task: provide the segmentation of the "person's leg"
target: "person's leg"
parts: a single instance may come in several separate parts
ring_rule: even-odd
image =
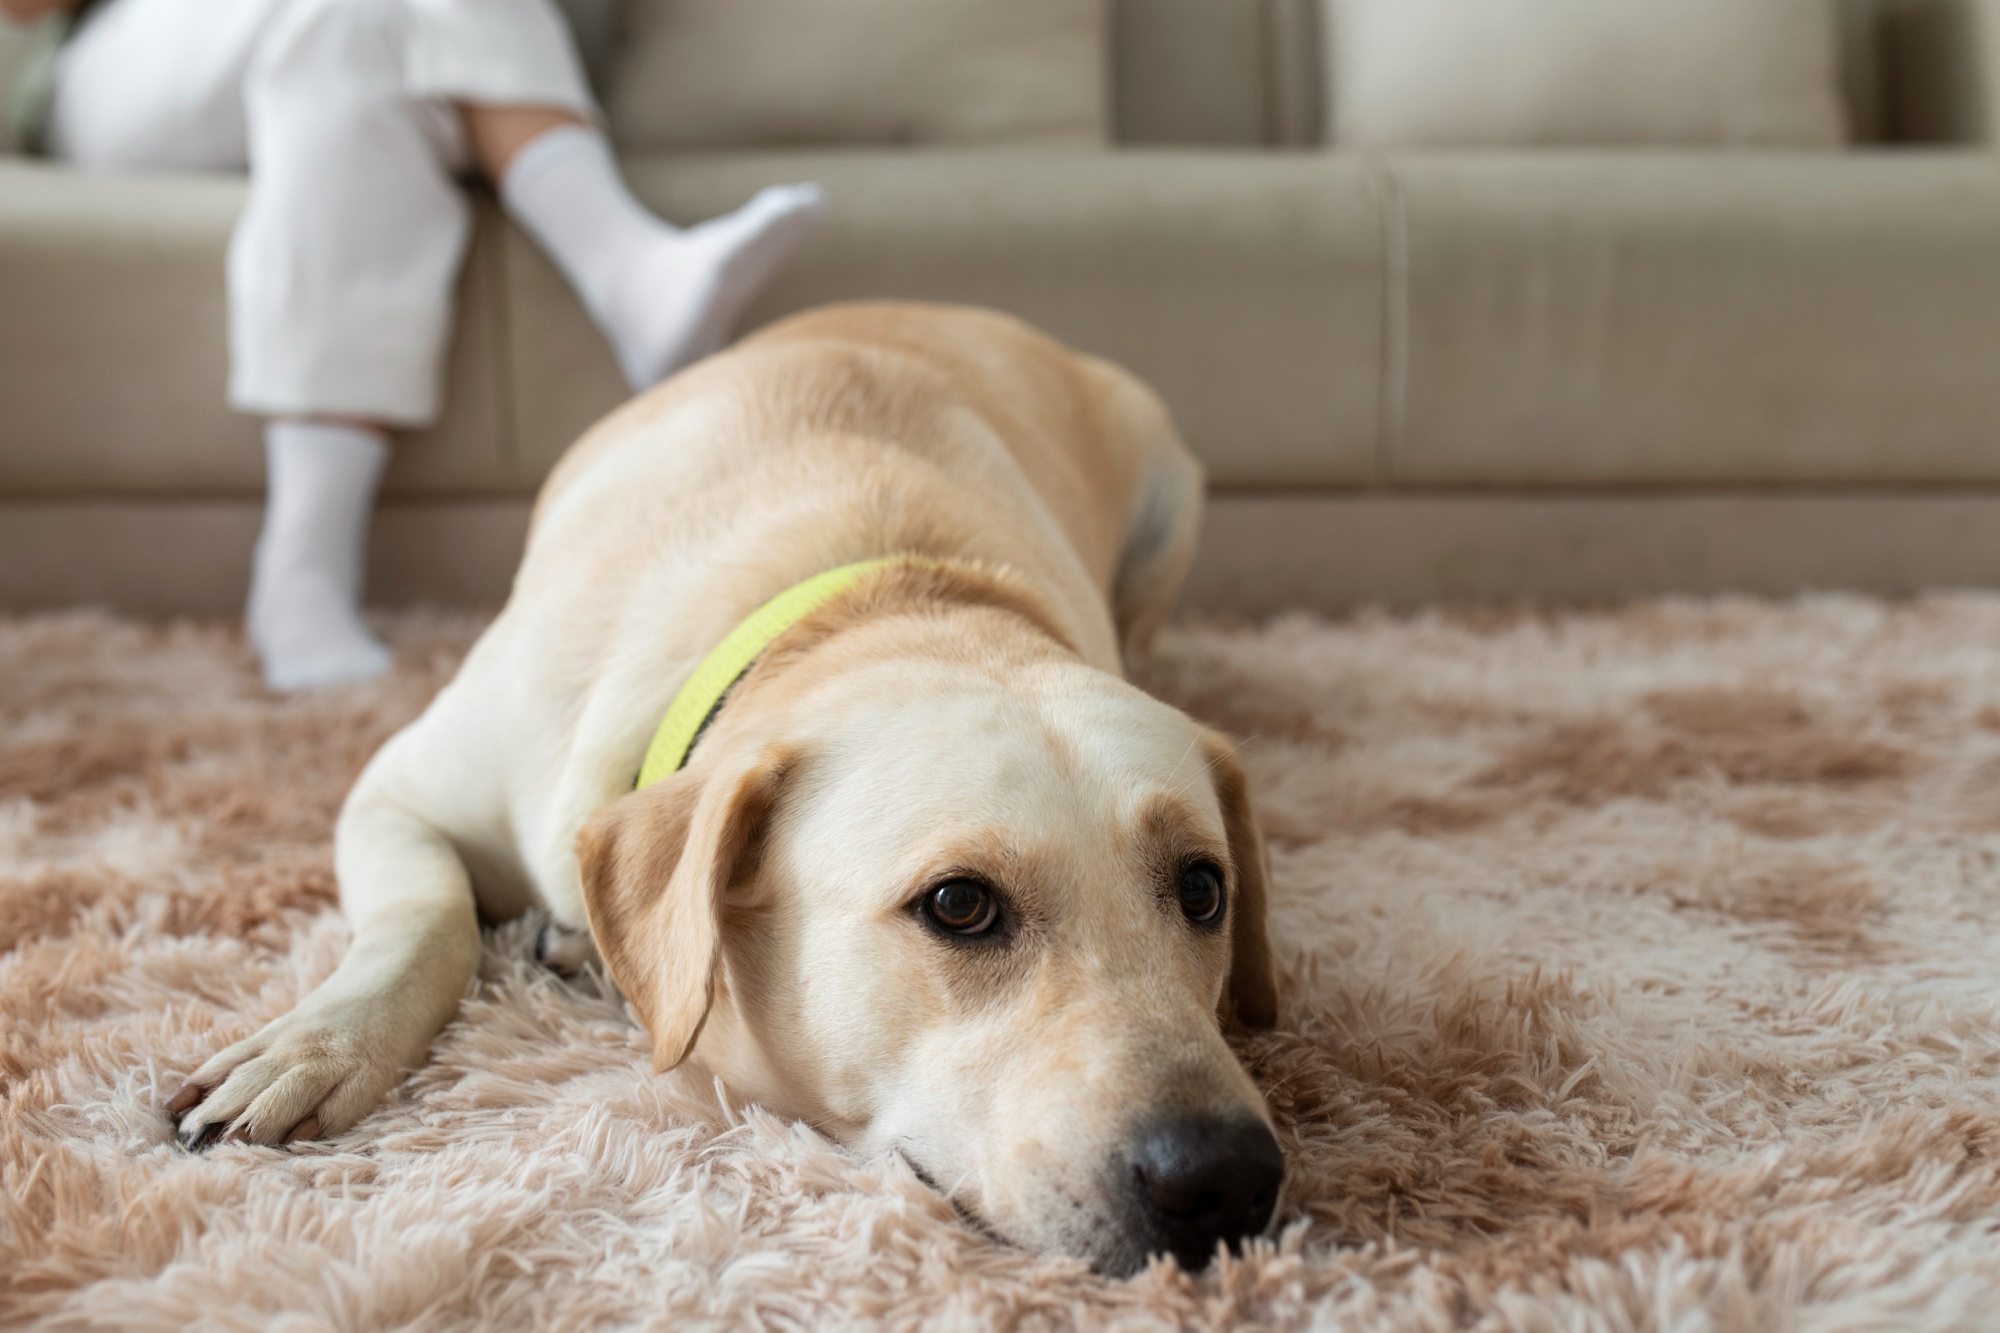
[[[816,186],[788,186],[765,191],[736,213],[684,231],[664,223],[636,201],[624,184],[606,139],[593,126],[597,113],[564,20],[551,0],[404,0],[412,21],[406,61],[412,91],[459,107],[480,165],[499,188],[506,208],[555,260],[611,342],[632,387],[642,390],[683,364],[719,347],[750,300],[819,221],[824,205]]]
[[[419,424],[434,417],[451,287],[467,231],[466,206],[448,171],[465,162],[465,135],[516,214],[573,280],[638,388],[720,345],[749,299],[818,220],[823,207],[813,186],[766,191],[740,212],[683,232],[653,218],[627,192],[602,135],[587,126],[593,107],[561,18],[548,0],[281,0],[293,7],[262,48],[247,80],[253,196],[232,248],[232,400],[281,417],[269,430],[272,496],[253,578],[249,623],[272,683],[285,688],[372,675],[388,661],[358,616],[366,521],[388,443],[380,424]],[[334,421],[302,430],[295,417]]]
[[[384,671],[391,664],[387,650],[370,634],[360,618],[368,531],[378,483],[391,451],[386,431],[363,423],[279,418],[266,426],[267,498],[263,525],[256,548],[246,622],[272,688],[290,690],[365,678]]]
[[[291,235],[287,218],[300,209],[317,214],[315,201],[300,202],[299,177],[327,167],[346,180],[342,135],[299,134],[277,68],[307,68],[305,88],[332,108],[348,105],[351,80],[343,74],[327,89],[328,52],[341,46],[325,24],[294,23],[295,0],[104,0],[65,46],[58,64],[48,129],[51,155],[83,169],[111,171],[240,171],[251,164],[247,103],[258,102],[264,168],[253,181],[252,207],[232,249],[231,298],[238,387],[251,409],[320,413],[391,408],[422,410],[406,387],[389,400],[342,385],[340,395],[323,392],[323,339],[310,335],[288,369],[282,345],[315,317],[314,270],[323,263],[340,268],[346,257],[313,234]],[[248,624],[272,685],[288,688],[362,676],[384,669],[389,657],[362,625],[357,611],[369,512],[388,449],[386,429],[372,421],[280,416],[266,426],[268,501],[254,560]]]
[[[396,0],[295,0],[261,44],[245,84],[253,186],[229,253],[233,404],[273,418],[266,435],[270,494],[253,570],[246,623],[273,688],[293,689],[363,678],[386,669],[390,656],[368,632],[360,613],[368,516],[388,450],[387,427],[424,424],[436,415],[453,284],[469,226],[468,209],[450,171],[463,154],[460,127],[448,108],[406,95],[401,57],[406,15]]]
[[[247,133],[243,105],[243,83],[258,41],[288,0],[104,0],[90,10],[58,55],[46,129],[47,150],[58,160],[92,171],[242,171],[247,165]]]
[[[605,136],[578,115],[558,108],[470,104],[461,106],[476,157],[499,188],[508,212],[532,234],[565,274],[613,346],[629,384],[637,391],[722,346],[744,310],[819,223],[824,215],[823,196],[813,184],[769,187],[736,212],[683,230],[664,223],[634,198],[622,178]]]

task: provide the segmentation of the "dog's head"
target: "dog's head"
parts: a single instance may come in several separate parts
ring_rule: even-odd
[[[1225,740],[1112,676],[1005,639],[1004,616],[981,628],[975,608],[951,628],[882,622],[818,649],[828,660],[790,665],[783,689],[740,689],[686,770],[611,805],[581,836],[580,865],[593,932],[610,970],[648,1026],[662,1070],[690,1058],[741,1096],[804,1119],[857,1148],[894,1148],[961,1209],[1004,1238],[1034,1249],[1078,1254],[1106,1272],[1128,1273],[1162,1250],[1198,1270],[1224,1242],[1265,1229],[1284,1170],[1262,1098],[1222,1038],[1222,1024],[1269,1025],[1275,1001],[1265,926],[1265,865],[1242,774]],[[970,629],[981,652],[952,646]]]

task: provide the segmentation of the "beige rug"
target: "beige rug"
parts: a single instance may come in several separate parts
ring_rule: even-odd
[[[1293,1177],[1280,1240],[1194,1280],[1164,1264],[1124,1284],[982,1240],[894,1160],[855,1160],[813,1135],[673,1077],[656,1078],[618,1002],[533,967],[521,924],[492,934],[481,985],[424,1070],[345,1140],[292,1153],[228,1145],[194,1158],[173,1147],[158,1103],[201,1058],[288,1007],[340,953],[326,834],[344,787],[375,744],[447,678],[477,622],[408,616],[391,622],[400,668],[392,682],[301,701],[265,696],[235,635],[220,627],[151,628],[84,614],[0,624],[0,1325],[383,1327],[767,1326],[1661,1328],[1996,1326],[2000,1300],[2000,599],[1966,596],[1891,608],[1862,600],[1646,605],[1612,615],[1377,619],[1179,633],[1151,683],[1196,713],[1246,736],[1276,869],[1275,935],[1287,965],[1281,1028],[1245,1050],[1278,1112]]]

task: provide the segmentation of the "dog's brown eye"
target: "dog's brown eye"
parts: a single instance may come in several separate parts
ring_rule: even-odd
[[[1184,868],[1180,874],[1179,895],[1182,911],[1190,921],[1199,925],[1211,925],[1219,921],[1223,913],[1225,898],[1222,876],[1218,868],[1208,862],[1196,862]]]
[[[969,879],[952,879],[938,885],[926,894],[923,903],[925,913],[938,927],[953,934],[971,936],[981,935],[992,929],[998,917],[998,901],[992,890],[978,881]]]

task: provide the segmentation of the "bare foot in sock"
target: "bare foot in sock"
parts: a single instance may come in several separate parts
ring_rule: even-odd
[[[824,195],[815,184],[766,187],[740,210],[684,230],[660,229],[656,243],[635,259],[599,315],[631,387],[640,391],[724,345],[747,306],[824,219]]]
[[[288,691],[334,685],[378,675],[391,666],[391,654],[369,633],[360,615],[366,539],[376,489],[390,450],[385,435],[370,428],[340,423],[280,419],[267,426],[268,496],[264,524],[256,549],[246,621],[249,637],[261,659],[267,684],[275,690]]]
[[[262,662],[266,684],[273,690],[286,692],[325,687],[371,678],[387,671],[392,664],[391,654],[365,627],[349,594],[318,572],[310,570],[270,571],[260,558],[246,619],[249,636]]]
[[[683,230],[658,218],[632,194],[602,133],[587,126],[567,125],[545,131],[514,154],[499,183],[508,212],[527,229],[567,277],[592,316],[611,341],[630,386],[639,391],[723,345],[749,303],[823,219],[827,205],[818,185],[802,184],[768,187],[738,211]]]

